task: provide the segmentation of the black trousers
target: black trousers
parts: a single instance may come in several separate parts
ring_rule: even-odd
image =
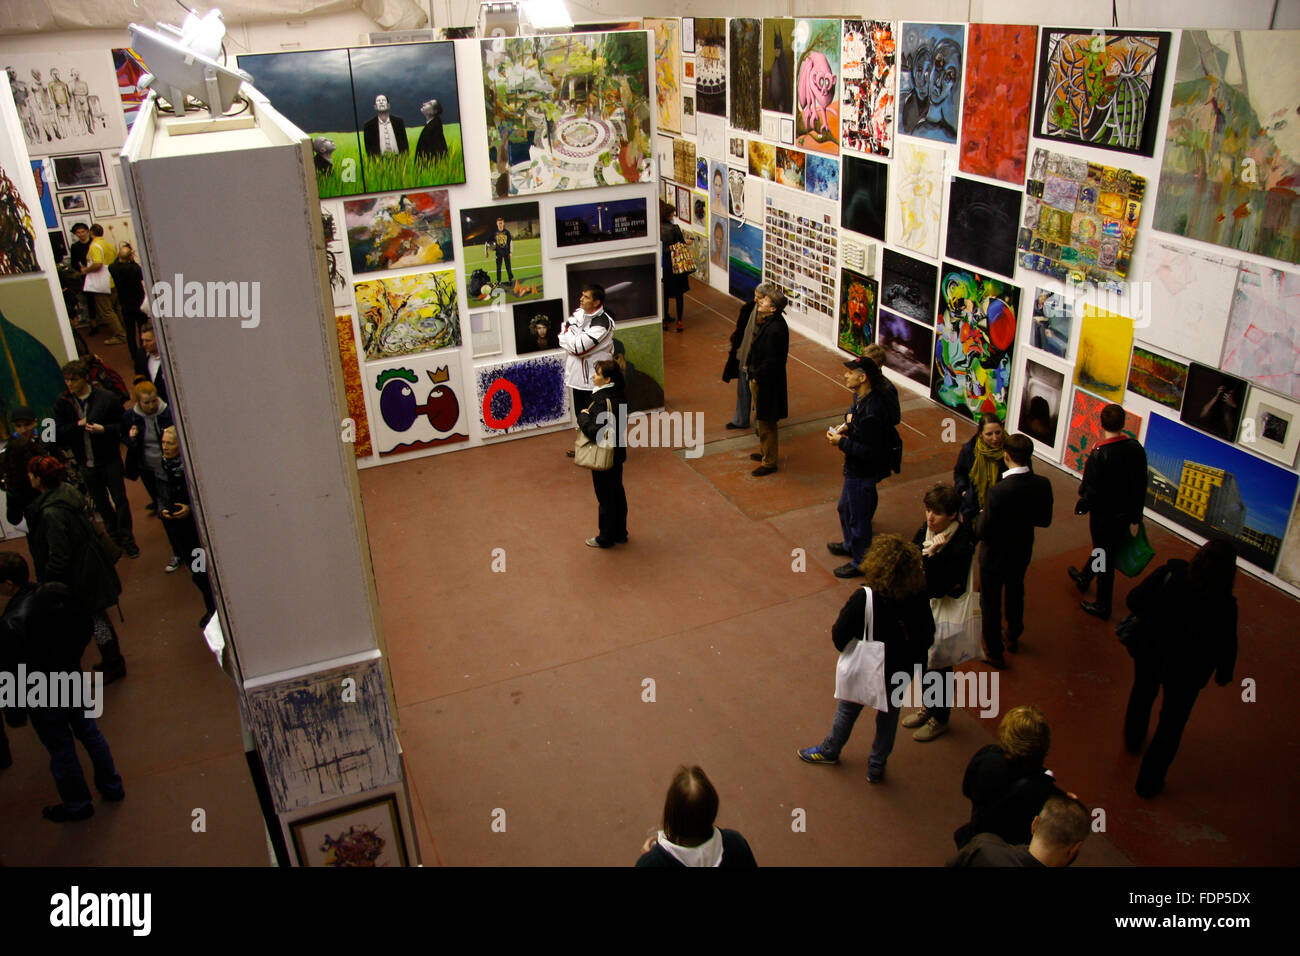
[[[498,285],[501,280],[501,272],[503,261],[510,282],[514,280],[511,264],[511,259],[510,255],[496,255],[496,277]]]
[[[163,524],[174,553],[190,571],[193,583],[202,596],[206,610],[210,613],[217,608],[207,572],[193,570],[196,559],[193,551],[202,547],[192,512],[187,517],[176,519],[162,518]],[[204,565],[206,569],[206,558]]]
[[[1152,709],[1157,695],[1163,687],[1164,696],[1156,729],[1141,765],[1137,785],[1145,789],[1158,790],[1163,786],[1166,774],[1178,750],[1183,732],[1200,689],[1186,685],[1163,683],[1160,674],[1160,658],[1134,660],[1135,673],[1125,717],[1124,733],[1126,745],[1131,752],[1139,752],[1146,736]]]
[[[627,538],[627,503],[623,482],[623,463],[616,463],[611,469],[604,471],[592,471],[593,485],[598,503],[598,519],[599,533],[596,539],[598,544],[603,547],[608,547]]]
[[[1117,558],[1126,541],[1128,522],[1123,516],[1109,516],[1089,513],[1089,527],[1094,554],[1090,555],[1082,573],[1090,580],[1095,577],[1097,585],[1096,603],[1109,612],[1112,608],[1114,583]],[[1103,553],[1102,571],[1094,571],[1093,565],[1097,549]]]
[[[105,463],[97,462],[93,467],[82,465],[83,477],[95,508],[103,518],[110,536],[121,545],[133,542],[132,518],[124,484],[123,467],[120,458],[112,457]]]
[[[591,404],[592,398],[592,391],[576,388],[571,389],[575,419],[579,412],[584,410]]]
[[[1003,595],[1005,590],[1006,633],[1009,638],[1018,638],[1024,632],[1024,580],[1029,562],[997,565],[986,556],[981,548],[980,563],[980,600],[984,643],[989,656],[1001,658],[1004,654],[1002,631]]]

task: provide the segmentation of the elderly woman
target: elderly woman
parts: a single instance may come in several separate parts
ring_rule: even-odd
[[[867,630],[866,587],[872,590],[873,620],[873,639],[884,644],[886,691],[897,692],[896,674],[910,679],[914,667],[922,662],[934,635],[934,624],[926,594],[926,579],[921,551],[894,534],[877,534],[861,565],[866,585],[849,597],[831,631],[836,651],[844,651],[851,641],[863,638]],[[820,745],[799,750],[798,756],[807,763],[835,765],[865,705],[840,699],[831,730]],[[891,700],[887,709],[876,713],[876,732],[867,766],[867,780],[871,783],[883,782],[887,759],[893,748],[900,713]]]
[[[751,459],[760,463],[751,473],[758,478],[778,471],[778,421],[788,416],[786,369],[789,344],[789,330],[783,316],[783,310],[787,302],[785,295],[772,283],[764,282],[755,287],[752,321],[753,328],[746,357],[740,371],[747,379],[754,401],[754,414],[762,453],[751,454]]]

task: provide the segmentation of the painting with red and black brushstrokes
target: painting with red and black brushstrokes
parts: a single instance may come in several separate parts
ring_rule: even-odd
[[[1022,25],[971,24],[967,40],[967,63],[959,167],[963,171],[1020,185],[1024,183],[1032,99],[1037,27]]]

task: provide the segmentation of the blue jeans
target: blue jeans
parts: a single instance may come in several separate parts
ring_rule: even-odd
[[[737,380],[737,401],[735,413],[732,420],[732,424],[742,427],[749,427],[750,413],[752,402],[748,381],[745,372],[742,368]]]
[[[876,711],[876,731],[868,761],[868,775],[877,776],[883,773],[887,759],[893,749],[900,713],[895,707],[884,712]],[[837,759],[865,705],[841,700],[838,704],[831,730],[820,746],[821,751],[829,757]]]
[[[117,798],[123,793],[122,781],[116,771],[109,746],[93,719],[86,718],[79,709],[33,709],[28,712],[33,728],[51,756],[50,766],[63,807],[71,813],[79,812],[92,803],[91,797],[75,747],[75,740],[81,741],[92,761],[96,788],[106,797]]]
[[[844,546],[851,554],[852,563],[856,565],[861,563],[872,541],[872,520],[878,504],[878,497],[875,479],[845,477],[838,506]]]

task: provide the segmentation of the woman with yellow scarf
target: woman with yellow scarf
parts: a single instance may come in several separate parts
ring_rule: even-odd
[[[961,499],[960,515],[963,521],[969,523],[985,505],[988,490],[1000,477],[1007,467],[1003,458],[1003,426],[1000,418],[994,412],[983,412],[979,418],[975,435],[962,446],[954,471],[954,484]]]

